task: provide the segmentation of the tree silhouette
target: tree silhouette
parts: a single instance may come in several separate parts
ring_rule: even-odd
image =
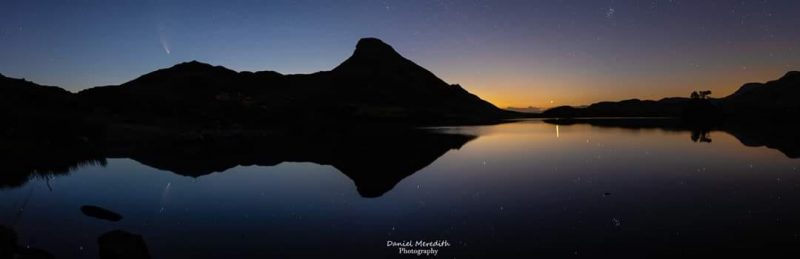
[[[712,91],[708,90],[703,90],[701,91],[694,91],[690,94],[690,98],[693,99],[708,99],[711,97],[709,97],[712,93]]]

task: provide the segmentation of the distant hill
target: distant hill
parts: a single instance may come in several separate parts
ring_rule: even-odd
[[[584,107],[580,107],[562,106],[549,109],[541,114],[546,117],[672,117],[681,115],[689,98],[681,98],[675,97],[673,98],[665,98],[657,101],[633,99],[616,102],[600,102]]]
[[[116,122],[122,122],[163,125],[178,124],[206,127],[226,127],[230,126],[261,127],[289,123],[307,123],[317,121],[333,121],[338,122],[359,121],[421,124],[482,123],[501,120],[514,114],[498,108],[463,89],[458,85],[447,84],[432,73],[397,53],[392,47],[377,39],[366,38],[359,41],[352,56],[332,70],[303,75],[283,75],[272,71],[256,72],[237,72],[226,68],[193,61],[149,73],[122,85],[91,88],[78,93],[79,99],[93,110]]]
[[[717,99],[704,99],[700,100],[680,97],[665,98],[657,101],[632,99],[616,102],[602,102],[579,108],[567,106],[556,107],[545,111],[540,115],[544,117],[686,117],[695,114],[702,114],[704,118],[709,116],[720,117],[769,116],[778,117],[795,115],[800,114],[800,72],[793,71],[788,73],[779,79],[765,83],[747,83],[731,95]]]
[[[507,110],[524,113],[540,113],[542,112],[542,108],[530,106],[526,107],[506,107],[505,109]]]

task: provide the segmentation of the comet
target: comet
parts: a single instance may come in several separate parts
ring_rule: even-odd
[[[159,33],[160,41],[163,49],[168,56],[171,53],[169,45],[167,41],[163,35],[163,33]]]
[[[168,41],[167,40],[164,34],[164,30],[163,26],[159,24],[157,27],[159,38],[161,45],[166,54],[169,55],[171,52]]]

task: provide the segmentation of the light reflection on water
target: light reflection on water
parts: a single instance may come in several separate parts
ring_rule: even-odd
[[[800,243],[800,163],[773,149],[748,147],[726,132],[711,132],[712,143],[693,142],[689,133],[654,129],[601,128],[588,125],[553,125],[534,120],[499,125],[435,128],[436,131],[480,136],[456,150],[450,150],[430,165],[399,182],[393,189],[377,198],[364,198],[356,191],[353,181],[331,166],[289,161],[272,167],[242,166],[197,178],[182,176],[151,168],[130,159],[110,159],[105,167],[89,166],[49,180],[37,178],[20,187],[0,191],[0,224],[15,228],[23,244],[48,250],[60,258],[91,258],[97,256],[97,236],[117,228],[143,235],[154,258],[201,257],[257,257],[281,255],[327,255],[372,257],[397,255],[395,249],[385,248],[386,240],[448,240],[454,246],[440,250],[440,256],[473,255],[617,256],[634,257],[666,253],[671,255],[764,252],[792,255]],[[121,222],[107,222],[84,216],[78,207],[88,204],[101,206],[125,216]]]

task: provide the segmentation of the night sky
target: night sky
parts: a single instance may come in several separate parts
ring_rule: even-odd
[[[703,1],[656,0],[652,1],[598,0],[524,1],[239,1],[232,3],[193,1],[4,1],[0,2],[0,73],[74,91],[100,85],[119,84],[151,71],[185,61],[196,60],[241,71],[273,70],[283,73],[307,73],[332,69],[351,54],[358,38],[378,37],[393,46],[404,56],[427,68],[450,83],[455,83],[499,106],[532,106],[581,105],[603,100],[618,100],[632,98],[656,99],[667,96],[686,96],[693,89],[711,89],[717,97],[729,94],[745,82],[776,79],[789,70],[800,70],[800,0]]]

